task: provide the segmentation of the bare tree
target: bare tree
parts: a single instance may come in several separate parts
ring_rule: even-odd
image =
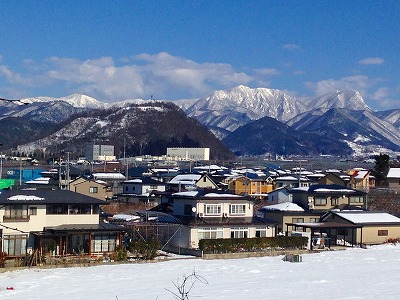
[[[175,292],[168,289],[165,289],[173,295],[175,299],[180,300],[188,300],[189,298],[189,294],[193,288],[196,283],[199,282],[204,284],[208,284],[208,281],[203,277],[195,273],[195,270],[193,270],[192,274],[188,275],[189,276],[184,275],[182,280],[177,279],[177,281],[173,283],[177,291]]]

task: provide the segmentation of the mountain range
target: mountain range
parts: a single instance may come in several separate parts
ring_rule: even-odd
[[[274,89],[239,86],[229,90],[216,91],[205,97],[198,99],[185,99],[177,101],[160,101],[136,99],[115,103],[105,103],[84,95],[76,94],[61,98],[40,97],[23,99],[18,102],[0,102],[0,140],[3,144],[2,150],[18,147],[18,151],[26,152],[72,148],[82,149],[84,143],[107,140],[115,145],[120,153],[125,141],[130,154],[165,154],[167,147],[211,147],[216,157],[226,159],[233,157],[231,150],[238,155],[258,155],[275,154],[284,155],[299,154],[366,155],[377,152],[400,152],[400,109],[377,112],[368,107],[359,92],[350,90],[336,91],[317,97],[300,98],[289,95],[285,92]]]

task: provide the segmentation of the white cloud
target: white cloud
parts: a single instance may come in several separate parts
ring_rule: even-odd
[[[375,79],[371,79],[366,76],[362,75],[357,75],[355,76],[351,76],[342,78],[337,80],[333,79],[328,79],[316,82],[305,82],[306,86],[313,91],[316,95],[320,95],[325,94],[332,91],[339,90],[356,90],[362,93],[366,93],[367,89],[373,86],[378,81]]]
[[[357,62],[360,64],[365,65],[379,65],[384,63],[384,59],[379,57],[370,57],[363,59]]]
[[[381,100],[389,97],[390,96],[389,89],[388,87],[383,87],[379,88],[373,93],[372,98],[375,100]]]
[[[34,84],[39,87],[51,84],[64,85],[65,93],[80,92],[108,101],[120,100],[130,98],[146,98],[153,94],[159,99],[167,98],[173,95],[183,94],[190,96],[201,96],[218,88],[229,88],[237,85],[255,82],[255,78],[243,72],[238,72],[230,64],[212,63],[200,63],[181,57],[174,56],[164,52],[153,55],[145,53],[133,57],[120,59],[117,64],[112,57],[103,57],[96,59],[81,60],[73,58],[51,57],[42,62],[36,62],[32,60],[24,60],[22,63],[29,75],[25,78],[20,77],[5,66],[0,66],[0,75],[3,74],[9,82],[26,86]]]
[[[273,76],[281,74],[282,73],[278,70],[274,68],[262,68],[258,69],[253,70],[258,74],[268,76]]]
[[[291,43],[286,44],[282,45],[283,50],[284,49],[293,50],[299,50],[302,48],[299,45]]]

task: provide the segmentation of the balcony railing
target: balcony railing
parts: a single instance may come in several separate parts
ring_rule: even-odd
[[[30,216],[28,215],[21,215],[19,216],[3,216],[3,222],[29,222],[30,218]]]

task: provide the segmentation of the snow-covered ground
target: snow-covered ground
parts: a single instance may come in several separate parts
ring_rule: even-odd
[[[283,262],[282,256],[228,260],[181,259],[156,263],[111,265],[83,268],[30,269],[0,273],[0,299],[108,299],[152,299],[175,299],[166,289],[177,291],[172,284],[185,275],[189,275],[194,271],[207,280],[208,284],[197,282],[189,295],[195,299],[400,299],[400,246],[382,245],[361,249],[351,249],[344,251],[328,251],[316,254],[306,254],[302,256],[303,261],[299,263]],[[15,290],[6,290],[12,286]]]

